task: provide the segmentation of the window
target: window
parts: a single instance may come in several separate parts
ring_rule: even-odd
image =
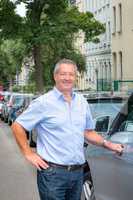
[[[108,26],[107,24],[108,28],[108,43],[110,43],[111,39],[111,32],[110,21],[108,21]]]
[[[118,21],[117,30],[120,34],[122,30],[122,5],[120,3],[118,6]]]
[[[121,81],[123,77],[123,65],[122,61],[123,63],[122,56],[122,52],[120,50],[119,54],[119,58],[120,70],[120,77]]]
[[[115,51],[113,54],[113,69],[114,75],[113,73],[114,79],[117,79],[117,56]]]
[[[116,7],[114,5],[113,10],[113,12],[112,21],[113,19],[112,24],[112,33],[115,34],[116,30]]]

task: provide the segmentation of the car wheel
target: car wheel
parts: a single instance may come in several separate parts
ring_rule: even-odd
[[[36,148],[36,143],[33,139],[33,133],[32,131],[29,135],[29,143],[30,147]]]
[[[5,116],[4,118],[4,122],[7,123],[8,121],[8,117]]]
[[[2,122],[4,119],[2,115],[1,118]]]
[[[8,118],[8,125],[11,126],[12,124],[12,119]]]
[[[89,181],[91,180],[86,180],[83,185],[82,195],[81,196],[81,200],[96,200],[94,194],[94,188],[91,182]]]

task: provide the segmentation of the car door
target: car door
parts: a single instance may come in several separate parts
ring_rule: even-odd
[[[108,139],[114,142],[119,142],[124,144],[124,151],[122,155],[120,156],[113,152],[103,148],[97,147],[93,151],[88,150],[88,157],[87,159],[89,163],[94,186],[94,191],[96,199],[97,200],[130,200],[133,195],[133,189],[132,185],[133,175],[133,131],[123,131],[125,132],[118,132],[113,135]],[[130,130],[131,130],[131,123],[130,125]]]

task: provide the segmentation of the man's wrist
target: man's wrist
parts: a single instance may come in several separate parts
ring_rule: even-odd
[[[109,142],[105,139],[103,139],[102,146],[105,148],[107,148],[107,143]]]

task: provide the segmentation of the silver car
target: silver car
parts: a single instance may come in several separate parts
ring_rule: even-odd
[[[132,181],[133,179],[133,94],[132,94],[124,105],[121,110],[117,115],[115,119],[114,119],[107,136],[106,137],[108,140],[119,143],[122,143],[124,147],[124,150],[122,155],[120,155],[99,147],[96,147],[91,150],[90,147],[86,149],[87,160],[89,164],[92,178],[95,198],[91,198],[93,199],[100,200],[124,200],[131,199],[133,195]]]
[[[87,98],[88,103],[89,103],[93,118],[94,118],[95,124],[95,129],[97,132],[105,137],[106,137],[109,132],[111,126],[114,119],[119,112],[125,101],[126,101],[127,97],[113,96],[103,97],[105,96],[99,96],[101,97]],[[91,175],[90,168],[88,163],[86,163],[84,170],[84,182],[83,189],[82,200],[88,200],[93,199],[95,198],[94,193],[93,183]],[[85,157],[88,158],[88,152],[89,150],[89,155],[91,155],[95,149],[95,146],[87,143],[87,141],[85,141]]]

